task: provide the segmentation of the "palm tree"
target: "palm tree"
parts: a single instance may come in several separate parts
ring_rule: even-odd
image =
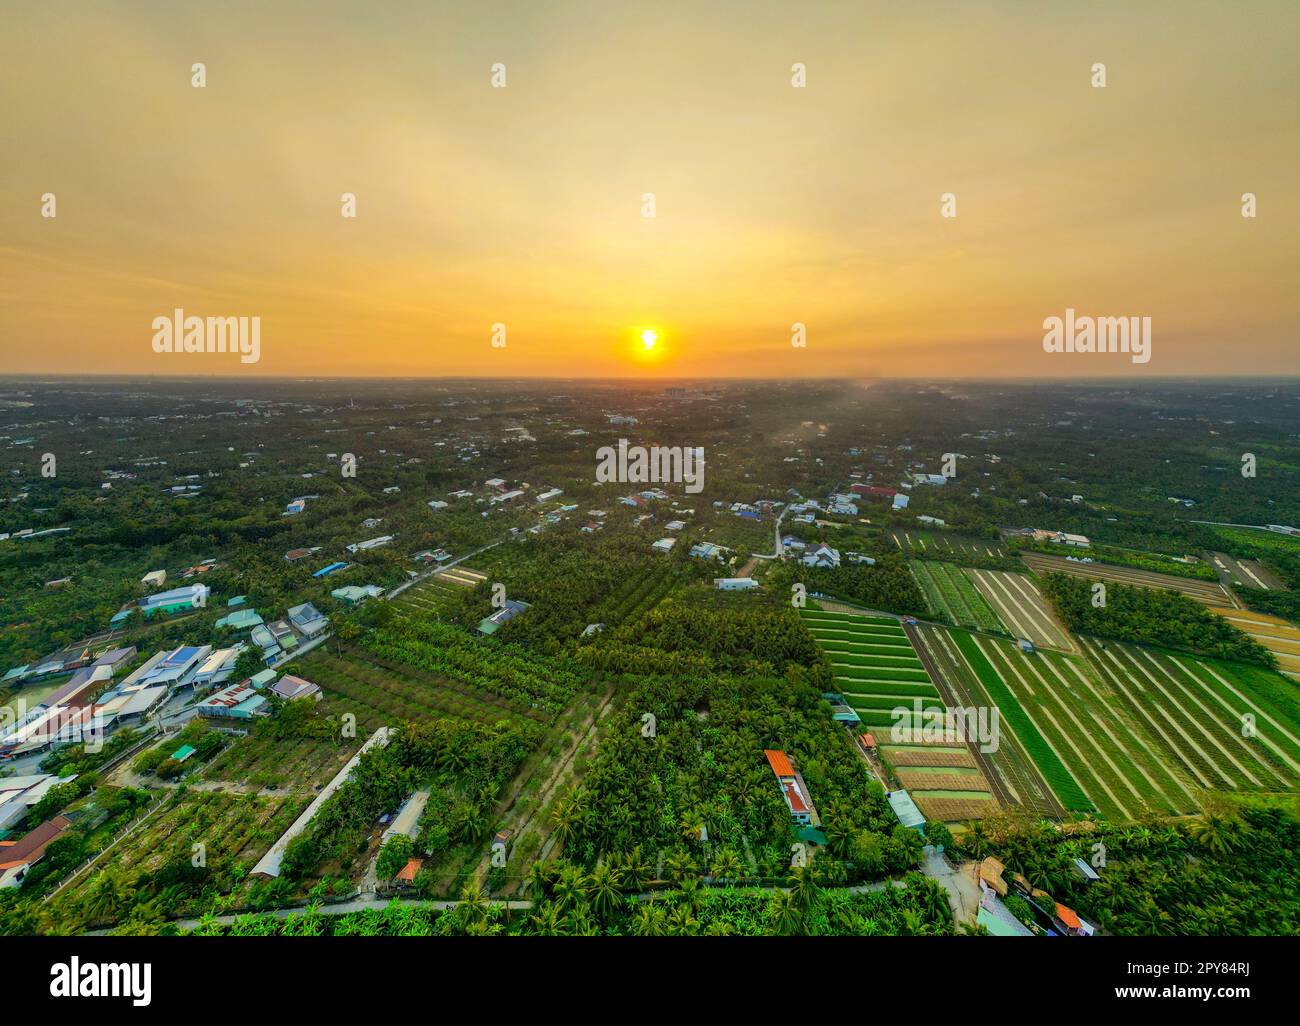
[[[670,936],[693,936],[698,932],[699,922],[689,905],[683,904],[676,907],[668,918],[668,932]]]
[[[636,911],[632,917],[632,933],[636,936],[658,936],[662,934],[664,926],[664,918],[662,909],[652,901],[638,902]]]
[[[597,865],[588,879],[587,893],[590,895],[595,913],[602,921],[607,921],[617,910],[623,899],[619,889],[621,873],[607,862],[603,861]]]
[[[557,905],[553,902],[545,902],[535,910],[529,921],[538,934],[546,936],[562,936],[567,935],[567,924]]]
[[[769,918],[774,932],[783,936],[792,936],[802,932],[804,923],[802,911],[794,894],[790,891],[778,890],[772,894],[769,903]]]
[[[585,905],[585,890],[582,874],[578,867],[566,863],[561,869],[552,890],[555,902],[560,909],[566,913],[577,907]]]
[[[712,865],[712,873],[714,877],[724,883],[736,881],[743,875],[744,869],[741,859],[734,849],[728,846],[718,850],[714,857]]]
[[[527,875],[527,882],[534,901],[540,901],[545,897],[552,881],[552,875],[550,867],[542,861],[535,861],[530,865]]]
[[[1207,815],[1191,822],[1188,827],[1189,836],[1212,854],[1222,856],[1233,850],[1237,844],[1239,836],[1239,826],[1237,822],[1214,815]]]
[[[973,858],[981,860],[988,855],[991,849],[991,844],[982,821],[976,820],[968,825],[960,846],[970,853]]]
[[[468,883],[463,889],[460,896],[461,900],[457,910],[462,914],[463,922],[468,923],[485,921],[490,906],[481,886],[474,883]]]
[[[689,852],[684,849],[675,849],[665,861],[665,868],[668,878],[675,883],[679,883],[686,878],[696,872],[696,866]]]
[[[790,891],[800,912],[805,915],[819,904],[821,896],[820,889],[815,880],[811,866],[806,865],[795,868],[789,879]]]
[[[623,877],[625,885],[629,890],[638,893],[643,890],[650,879],[653,869],[645,859],[641,846],[637,845],[628,852],[623,863]]]
[[[128,902],[128,892],[124,874],[119,867],[109,867],[98,872],[87,889],[83,902],[83,908],[90,922],[103,922],[115,920]]]

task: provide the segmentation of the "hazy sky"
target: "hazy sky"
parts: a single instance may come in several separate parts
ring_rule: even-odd
[[[738,3],[733,2],[199,3],[5,2],[0,39],[0,372],[161,374],[613,376],[1138,375],[1300,372],[1300,89],[1300,3]],[[1124,355],[1044,354],[1042,321],[1070,307],[1085,315],[1152,317],[1153,359],[1138,367]],[[179,307],[189,314],[261,317],[261,360],[153,353],[151,321]],[[661,340],[650,360],[632,330],[654,325]],[[1242,193],[1258,195],[1258,217],[1241,217]],[[807,348],[791,347],[791,323],[807,325]],[[358,217],[341,217],[342,193],[356,193]],[[940,216],[940,195],[957,195],[957,217]],[[41,217],[42,194],[56,194],[57,218]],[[807,88],[791,87],[793,63],[806,64]],[[1106,63],[1107,88],[1091,86],[1093,63]],[[191,87],[193,63],[206,63],[207,87]],[[506,324],[507,347],[491,347],[491,326]],[[493,63],[506,65],[506,89],[491,87]],[[657,217],[642,217],[642,194],[655,193]]]

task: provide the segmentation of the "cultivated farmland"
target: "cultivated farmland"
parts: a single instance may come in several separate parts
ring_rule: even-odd
[[[404,720],[417,720],[436,717],[461,719],[491,724],[503,720],[515,722],[528,719],[544,723],[548,717],[525,702],[517,702],[449,675],[432,673],[396,658],[346,649],[339,655],[332,654],[323,647],[310,653],[299,662],[300,673],[323,688],[327,697],[326,712],[353,713],[366,732]]]
[[[1248,588],[1268,590],[1286,590],[1284,584],[1275,573],[1257,561],[1236,558],[1224,553],[1214,552],[1209,554],[1210,563],[1220,572],[1222,583]]]
[[[997,808],[996,799],[979,763],[965,743],[939,736],[913,715],[918,702],[925,716],[946,710],[945,704],[903,628],[892,618],[805,609],[804,622],[832,664],[836,688],[861,718],[864,729],[880,734],[878,752],[929,819],[955,821],[981,817]],[[893,734],[894,726],[913,726],[915,734],[899,736]]]
[[[1295,680],[1300,680],[1300,629],[1278,617],[1249,610],[1214,608],[1213,612],[1225,618],[1230,624],[1249,636],[1260,645],[1274,654],[1277,659],[1280,672]]]
[[[1001,804],[1023,806],[1042,816],[1061,818],[1066,813],[1043,779],[1023,744],[1010,729],[1004,713],[1000,715],[998,746],[994,752],[982,752],[974,745],[965,753],[973,765],[979,766]],[[999,707],[959,650],[950,631],[931,625],[920,625],[911,629],[919,653],[929,668],[932,676],[951,704],[965,708],[990,710]]]
[[[1034,581],[1027,575],[1008,572],[972,569],[967,571],[1006,627],[1017,637],[1028,639],[1036,645],[1074,651],[1073,644]]]
[[[1106,564],[1073,562],[1063,557],[1033,552],[1022,553],[1023,561],[1037,573],[1058,572],[1073,576],[1162,590],[1173,590],[1210,606],[1238,605],[1236,599],[1219,583]]]
[[[434,616],[443,612],[449,600],[464,590],[474,587],[487,578],[483,572],[461,565],[434,574],[400,594],[394,601],[395,606],[409,612],[416,612]]]
[[[1290,685],[1272,671],[1239,663],[1228,663],[1129,645],[1083,639],[1085,652],[1098,677],[1113,689],[1133,720],[1142,724],[1169,766],[1195,787],[1270,790],[1293,788],[1300,772],[1300,723],[1295,702],[1290,699]]]
[[[1046,651],[1026,655],[1013,644],[953,631],[963,657],[1002,708],[1004,724],[1010,726],[1066,808],[1082,812],[1092,807],[1113,820],[1132,820],[1148,812],[1183,814],[1197,811],[1199,789],[1279,790],[1292,786],[1300,769],[1300,731],[1292,708],[1260,701],[1264,678],[1279,679],[1263,670],[1119,644],[1083,639],[1084,659]],[[1255,715],[1255,737],[1243,737],[1242,715]]]
[[[1001,541],[966,537],[944,533],[899,528],[890,532],[889,536],[897,547],[910,557],[934,560],[945,560],[966,565],[1002,564],[1012,557],[1009,550]]]
[[[1006,629],[988,603],[960,567],[947,563],[917,560],[909,560],[909,567],[932,611],[948,623],[996,633],[1006,633]]]

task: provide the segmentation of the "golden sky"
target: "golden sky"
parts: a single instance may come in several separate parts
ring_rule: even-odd
[[[1030,376],[1294,373],[1298,371],[1300,7],[1297,3],[701,3],[534,0],[462,3],[37,3],[9,0],[0,32],[0,373],[604,376]],[[228,356],[155,354],[150,323],[179,307],[188,314],[261,317],[261,362],[247,366]],[[1140,367],[1122,355],[1044,354],[1042,321],[1069,308],[1097,316],[1151,316],[1153,359]],[[649,359],[636,336],[649,325],[660,338]],[[1258,217],[1241,217],[1242,193],[1258,196]],[[340,216],[342,193],[357,195],[357,218]],[[807,325],[807,348],[790,346],[792,323]],[[939,216],[944,192],[957,195],[957,217]],[[191,87],[192,63],[206,63],[207,87]],[[806,64],[807,88],[791,88],[793,63]],[[1106,63],[1107,88],[1091,87],[1093,63]],[[41,217],[42,194],[56,194],[57,218]],[[506,89],[491,88],[493,63],[506,65]],[[507,346],[491,346],[492,324],[506,324]],[[642,217],[642,194],[655,193],[657,217]]]

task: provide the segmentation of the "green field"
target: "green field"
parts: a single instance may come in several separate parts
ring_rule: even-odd
[[[903,722],[890,711],[900,708],[911,709],[918,699],[924,708],[945,708],[938,692],[898,621],[892,618],[855,615],[817,610],[803,610],[804,623],[832,664],[835,686],[868,727],[878,728]]]
[[[1085,659],[1052,652],[1023,653],[1013,644],[953,631],[957,645],[1001,709],[1004,718],[1065,807],[1078,812],[1092,806],[1110,819],[1133,820],[1147,813],[1186,814],[1199,809],[1198,790],[1283,790],[1293,786],[1300,770],[1300,732],[1293,705],[1267,701],[1267,671],[1131,646],[1083,640]],[[1242,715],[1253,715],[1254,737],[1243,737]]]
[[[1008,633],[992,608],[960,566],[926,560],[909,560],[908,565],[930,607],[939,619],[957,626],[965,626],[989,632],[1004,634]]]

